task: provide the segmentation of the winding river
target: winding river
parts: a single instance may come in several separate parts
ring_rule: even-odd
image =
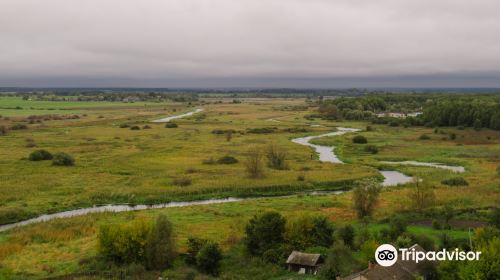
[[[243,198],[230,197],[226,198],[183,202],[182,201],[151,205],[111,205],[97,206],[43,215],[30,219],[12,224],[0,225],[0,232],[6,231],[16,227],[43,222],[59,218],[65,218],[85,215],[93,213],[134,211],[165,208],[182,207],[197,205],[205,205],[214,204],[271,198],[290,197],[294,195],[285,195],[283,196],[267,196]],[[337,136],[347,133],[360,131],[359,129],[338,127],[337,131],[319,135],[292,139],[292,142],[311,147],[319,154],[319,161],[343,164],[343,162],[335,155],[334,151],[335,147],[318,145],[310,143],[311,140],[322,137]],[[393,186],[410,182],[413,178],[396,171],[379,171],[384,177],[383,186]],[[405,162],[382,162],[388,164],[412,164],[422,166],[429,166],[453,170],[442,164],[428,163],[423,163],[409,161]],[[197,110],[182,114],[152,121],[155,122],[168,122],[172,120],[189,116],[204,110],[202,109],[195,109]],[[305,192],[301,194],[313,195],[336,194],[340,194],[346,191],[321,192],[315,191]]]
[[[339,163],[341,164],[345,163],[338,158],[334,152],[335,146],[326,146],[318,145],[310,143],[310,141],[317,138],[342,135],[347,133],[360,131],[360,129],[339,127],[338,126],[337,131],[319,135],[315,136],[309,136],[300,138],[292,139],[292,142],[299,144],[308,146],[314,148],[319,155],[319,160],[323,162]],[[384,177],[383,186],[395,186],[401,184],[405,184],[410,182],[414,179],[400,172],[396,171],[380,171],[381,175]]]

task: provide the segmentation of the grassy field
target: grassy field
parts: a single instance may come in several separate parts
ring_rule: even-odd
[[[0,136],[0,222],[7,223],[46,213],[108,203],[151,203],[233,196],[285,195],[308,190],[322,190],[349,187],[354,180],[380,176],[377,169],[391,169],[419,177],[434,188],[438,205],[450,204],[457,208],[477,208],[498,205],[500,180],[495,170],[500,164],[500,131],[445,129],[391,127],[386,125],[371,125],[373,130],[336,137],[317,139],[313,143],[336,146],[336,152],[347,164],[320,163],[309,148],[290,142],[292,138],[334,131],[337,126],[364,128],[370,124],[362,122],[337,122],[304,119],[314,108],[304,109],[303,99],[249,99],[240,104],[213,104],[213,99],[205,100],[205,104],[163,103],[159,104],[96,102],[48,102],[28,101],[12,98],[0,98],[0,114],[9,118],[0,120],[0,125],[27,124],[28,130],[10,130],[7,136]],[[140,219],[152,220],[160,213],[166,214],[175,226],[176,236],[181,252],[185,249],[187,238],[191,236],[207,238],[220,242],[227,253],[242,238],[245,223],[255,214],[270,209],[278,211],[287,217],[322,214],[339,225],[352,223],[355,219],[350,192],[340,195],[309,196],[303,195],[281,198],[263,198],[234,203],[120,213],[105,213],[57,220],[14,229],[0,234],[0,267],[27,278],[78,272],[85,260],[96,255],[97,232],[100,225]],[[270,142],[287,149],[290,168],[286,170],[265,169],[265,177],[256,179],[247,177],[243,163],[249,149],[256,147],[263,151]],[[465,166],[466,172],[461,174],[470,184],[466,187],[451,187],[440,184],[442,180],[456,175],[449,171],[435,168],[383,165],[381,160],[415,160]],[[408,210],[408,185],[384,189],[374,219],[388,218],[396,212]],[[75,157],[76,165],[71,167],[52,166],[50,162],[33,162],[26,159],[36,149],[69,153]],[[205,112],[177,121],[179,128],[166,128],[152,120],[193,110],[204,107]],[[48,114],[79,114],[79,119],[51,120],[30,124],[25,121],[25,115]],[[369,143],[378,147],[377,155],[366,152],[363,145],[353,144],[351,140],[355,134],[365,135]],[[234,165],[202,163],[211,158],[216,159],[228,155],[233,156],[240,161]],[[410,232],[426,234],[436,239],[443,231],[410,225]],[[276,127],[270,134],[248,133],[249,128]],[[231,141],[211,131],[234,129]],[[148,124],[152,129],[131,130],[119,126],[123,124],[143,126]],[[454,237],[467,237],[467,231],[448,231]],[[279,269],[272,275],[279,279],[290,276]],[[183,187],[176,184],[177,179],[187,179],[192,183]],[[421,134],[430,135],[430,140],[418,140]],[[37,147],[26,147],[28,142],[35,142]],[[451,132],[457,135],[455,140],[448,139]],[[23,109],[7,109],[18,106]],[[224,265],[231,267],[227,259]]]

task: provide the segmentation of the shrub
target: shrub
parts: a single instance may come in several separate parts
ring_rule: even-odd
[[[176,128],[179,126],[175,123],[171,122],[167,122],[165,125],[165,128]]]
[[[298,175],[297,177],[297,181],[305,181],[305,176],[303,175]]]
[[[7,135],[8,131],[8,130],[5,126],[1,125],[3,126],[0,126],[0,136]]]
[[[61,152],[53,155],[52,164],[58,166],[70,166],[74,165],[74,158],[66,153]]]
[[[231,156],[226,156],[219,158],[217,161],[218,164],[234,164],[238,163],[238,160],[235,158]]]
[[[496,169],[497,175],[500,175],[500,167],[499,165]]]
[[[138,126],[132,126],[131,125],[130,130],[140,130],[140,127]]]
[[[23,130],[29,128],[24,124],[15,124],[9,129],[14,130]]]
[[[170,221],[163,215],[159,215],[154,226],[150,232],[145,245],[146,267],[150,269],[163,269],[171,266],[173,261],[175,257],[175,242],[173,232],[173,227]]]
[[[442,184],[452,186],[467,186],[468,184],[468,182],[462,177],[453,177],[441,181]]]
[[[111,260],[117,263],[144,263],[145,259],[145,245],[152,227],[143,220],[137,220],[132,223],[122,224],[105,224],[101,226],[98,235],[98,251],[100,255],[106,259]]]
[[[122,128],[128,128],[131,126],[129,124],[123,123],[122,125],[121,123],[119,127]]]
[[[173,184],[179,186],[188,186],[192,184],[192,180],[189,178],[178,178],[173,180]]]
[[[428,140],[431,138],[427,135],[425,134],[421,134],[423,135],[420,135],[419,140]]]
[[[194,265],[196,264],[196,258],[198,254],[198,253],[201,249],[208,241],[208,240],[198,238],[190,237],[189,239],[188,237],[188,242],[187,246],[188,246],[185,260],[187,264]]]
[[[45,150],[37,150],[35,151],[31,152],[28,158],[31,161],[36,161],[49,160],[53,159],[53,157],[51,153]]]
[[[255,148],[255,149],[250,150],[247,155],[245,163],[246,170],[249,175],[251,178],[255,178],[262,177],[263,175],[262,155],[259,150]]]
[[[288,169],[288,165],[286,161],[287,155],[287,151],[273,143],[267,147],[266,154],[266,156],[268,160],[268,166],[271,168],[279,170],[284,170]]]
[[[450,141],[451,140],[455,140],[456,138],[456,134],[454,133],[450,133],[449,136]]]
[[[377,154],[378,152],[379,151],[377,146],[373,145],[369,145],[365,147],[365,151],[372,154]]]
[[[144,129],[151,129],[152,127],[148,125],[145,125],[141,128]]]
[[[284,241],[284,236],[286,220],[282,215],[277,212],[271,212],[266,212],[258,216],[254,216],[247,224],[245,230],[246,236],[245,241],[248,252],[254,255],[261,255],[268,250],[280,246]]]
[[[352,142],[356,144],[366,144],[368,142],[366,138],[367,137],[365,137],[361,135],[357,135],[353,137]]]
[[[373,127],[369,125],[367,126],[366,127],[366,131],[373,131]]]
[[[201,272],[216,276],[219,274],[220,261],[222,260],[222,253],[220,248],[218,244],[212,242],[208,242],[202,246],[196,257],[196,266]]]

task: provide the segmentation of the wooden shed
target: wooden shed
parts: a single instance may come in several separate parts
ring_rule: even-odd
[[[316,275],[318,272],[320,267],[324,262],[323,257],[319,254],[312,254],[304,253],[297,251],[293,251],[289,256],[287,260],[288,270],[291,271],[297,272],[300,274],[311,274]]]

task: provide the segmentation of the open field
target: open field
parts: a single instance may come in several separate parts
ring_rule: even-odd
[[[28,129],[12,130],[0,139],[0,224],[11,223],[43,214],[104,204],[151,204],[173,201],[185,201],[212,198],[287,195],[306,191],[350,188],[357,181],[364,178],[382,179],[377,169],[398,170],[407,175],[420,177],[424,184],[431,186],[436,196],[436,206],[451,205],[456,209],[482,209],[498,206],[500,178],[496,171],[500,163],[500,132],[488,129],[477,131],[471,129],[411,127],[376,125],[363,121],[333,121],[303,118],[317,110],[302,99],[242,99],[243,103],[232,103],[232,99],[218,104],[216,98],[205,99],[203,104],[173,103],[67,102],[27,101],[10,97],[0,99],[0,114],[10,118],[0,120],[0,125],[26,124]],[[207,238],[220,243],[225,253],[235,256],[240,253],[236,248],[244,236],[244,226],[253,215],[274,209],[288,218],[311,215],[324,215],[337,226],[349,224],[361,227],[352,208],[352,192],[339,195],[299,196],[266,198],[221,204],[120,213],[103,213],[57,220],[16,228],[0,234],[0,268],[20,279],[69,274],[85,270],[96,255],[97,234],[101,225],[126,223],[135,220],[153,221],[161,212],[173,223],[180,252],[186,252],[187,237]],[[287,151],[289,169],[277,170],[266,167],[262,178],[249,178],[244,163],[249,150],[256,148],[264,152],[271,142]],[[313,140],[315,144],[336,146],[335,152],[346,164],[321,163],[310,148],[290,142],[293,138],[330,132],[338,126],[360,128],[361,132]],[[408,195],[410,185],[383,189],[373,219],[383,221],[398,213],[411,211]],[[399,161],[403,160],[443,163],[464,166],[466,171],[460,175],[470,184],[465,187],[453,187],[441,184],[442,179],[458,176],[447,170],[425,167],[385,165],[379,161]],[[67,153],[75,157],[75,166],[53,166],[50,161],[28,161],[29,154],[36,149]],[[427,235],[439,244],[442,232],[461,239],[469,237],[467,230],[445,230],[413,225],[408,228],[409,233]],[[165,124],[150,121],[190,111],[203,107],[203,112],[187,118],[175,120],[178,128],[165,128]],[[30,124],[25,117],[37,114],[77,114],[80,118],[47,120]],[[276,265],[269,265],[268,273],[259,279],[288,279],[293,276]],[[363,134],[379,151],[375,155],[365,151],[365,145],[353,144],[352,137]],[[228,269],[226,277],[237,276],[230,259],[224,259],[222,270]],[[223,156],[232,156],[240,162],[234,164],[213,163]],[[386,226],[383,222],[371,226],[370,230],[379,230]],[[272,128],[266,133],[255,133],[255,128]],[[229,142],[225,133],[212,133],[218,131],[233,131]],[[239,277],[252,274],[250,264]],[[419,140],[422,134],[429,135],[429,140]],[[252,259],[255,265],[268,265]],[[129,126],[139,126],[140,130],[131,130]],[[448,135],[452,133],[457,135],[453,141]],[[36,147],[27,147],[29,143],[35,143]],[[367,124],[371,126],[371,131],[366,131]],[[24,109],[7,109],[18,106]]]

